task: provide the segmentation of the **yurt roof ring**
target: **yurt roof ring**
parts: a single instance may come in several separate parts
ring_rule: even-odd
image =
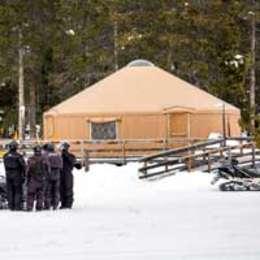
[[[127,67],[149,67],[156,66],[153,63],[147,60],[143,59],[138,59],[134,60],[129,63],[128,63]]]

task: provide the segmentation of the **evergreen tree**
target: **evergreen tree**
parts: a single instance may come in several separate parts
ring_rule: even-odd
[[[143,0],[43,0],[0,0],[0,110],[4,110],[4,124],[5,128],[17,122],[17,114],[18,62],[17,58],[19,45],[19,30],[22,34],[22,46],[24,50],[25,87],[27,122],[34,126],[36,122],[41,123],[42,113],[54,105],[110,74],[117,69],[122,67],[134,59],[140,58],[147,59],[174,74],[237,106],[241,109],[243,118],[243,125],[246,129],[250,122],[249,95],[249,71],[252,61],[250,46],[250,11],[256,14],[257,39],[259,39],[259,2],[252,10],[252,1],[220,0],[209,1],[205,0],[155,0],[151,1]],[[259,60],[260,56],[260,50],[257,44],[256,57],[256,79],[259,86],[260,74]],[[257,87],[257,102],[260,97],[260,91]]]

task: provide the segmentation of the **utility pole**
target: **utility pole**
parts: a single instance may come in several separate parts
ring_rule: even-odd
[[[23,65],[24,52],[22,40],[22,31],[20,27],[18,30],[18,39],[19,43],[18,56],[18,99],[19,97],[18,106],[18,136],[19,140],[23,140],[24,138],[25,117],[25,111],[24,92],[24,63]]]
[[[255,9],[256,1],[254,0],[252,0],[252,11],[249,12],[249,13],[251,17],[251,54],[252,62],[250,72],[250,115],[251,121],[250,119],[251,127],[251,133],[254,134],[255,132],[255,121],[256,105],[255,101],[256,81],[255,69],[256,57],[256,16],[255,12],[256,8]]]

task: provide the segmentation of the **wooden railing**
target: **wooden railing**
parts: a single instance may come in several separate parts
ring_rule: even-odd
[[[98,141],[86,140],[69,140],[71,147],[71,151],[77,155],[77,157],[81,159],[88,170],[90,163],[102,163],[107,162],[121,165],[131,161],[140,161],[143,165],[139,170],[140,174],[140,178],[146,178],[163,174],[171,173],[177,170],[181,170],[185,169],[190,170],[195,168],[200,165],[206,165],[208,172],[213,168],[214,161],[218,160],[223,157],[224,152],[230,153],[235,149],[240,151],[234,156],[244,156],[246,155],[251,156],[253,162],[252,153],[255,157],[254,145],[249,138],[230,138],[226,140],[207,140],[199,138],[194,138],[190,139],[186,138],[156,139],[145,139],[109,140]],[[37,144],[44,144],[50,140],[28,140],[21,142],[20,146],[21,152],[28,154],[32,153],[32,148]],[[225,146],[225,143],[231,140],[239,142],[234,146]],[[3,149],[9,141],[0,141],[0,152],[2,144],[2,155],[5,151]],[[56,144],[60,143],[60,140],[52,140],[52,143]],[[251,145],[250,152],[244,150]],[[1,159],[1,151],[0,156]]]
[[[188,144],[193,144],[200,141],[205,139],[197,138],[188,139],[186,138],[174,138],[170,139],[137,139],[115,140],[69,140],[71,147],[71,151],[75,153],[79,158],[84,158],[87,156],[89,160],[102,159],[104,160],[113,158],[124,163],[129,160],[138,160],[139,158],[152,153],[157,153],[162,151],[166,151],[175,147],[180,147],[184,146]],[[31,153],[32,147],[37,144],[41,145],[45,143],[50,142],[49,140],[26,140],[20,143],[20,149],[24,152]],[[51,140],[51,142],[58,145],[60,142],[60,140]],[[2,142],[2,150],[7,142]],[[0,151],[1,149],[1,139],[0,141]]]
[[[160,175],[168,175],[171,173],[175,173],[176,171],[185,170],[200,169],[203,165],[209,173],[213,169],[214,163],[218,162],[222,159],[227,156],[238,157],[236,158],[248,156],[251,158],[246,162],[252,163],[254,167],[256,159],[256,154],[255,145],[250,139],[246,138],[229,138],[225,139],[201,142],[196,144],[183,147],[143,157],[140,161],[143,165],[139,170],[140,174],[139,178],[149,178]],[[229,141],[239,141],[239,143],[234,145],[225,145]]]

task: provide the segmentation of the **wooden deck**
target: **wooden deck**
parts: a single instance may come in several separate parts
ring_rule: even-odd
[[[202,140],[198,138],[189,139],[185,138],[173,138],[171,139],[138,139],[116,140],[69,140],[71,147],[71,151],[76,154],[78,158],[85,159],[87,155],[89,161],[95,163],[108,162],[115,161],[119,163],[125,163],[131,161],[137,161],[144,156],[164,151],[171,149],[175,147],[182,147],[188,144],[193,144]],[[26,140],[20,143],[20,151],[27,154],[31,153],[33,147],[37,144],[43,144],[51,141],[48,140]],[[7,140],[0,140],[0,151],[5,152],[6,148]],[[60,140],[52,140],[51,142],[57,145],[60,143]]]
[[[255,149],[255,144],[248,138],[239,138],[229,138],[225,140],[221,139],[215,140],[208,140],[196,138],[190,139],[185,138],[163,139],[129,140],[111,140],[101,141],[79,140],[70,140],[71,150],[83,163],[88,171],[90,165],[94,163],[108,163],[118,165],[123,165],[129,162],[138,162],[142,164],[139,170],[139,178],[152,178],[161,177],[173,174],[177,171],[186,170],[201,170],[209,172],[219,166],[221,162],[226,156],[238,158],[240,163],[255,164],[259,163],[259,158],[260,152]],[[48,140],[31,140],[20,143],[20,151],[26,155],[32,154],[32,148],[37,144],[42,144],[48,142]],[[6,150],[6,144],[11,140],[0,140],[0,158]],[[236,142],[232,145],[227,145],[228,141]],[[52,143],[57,145],[61,141],[57,140]]]

